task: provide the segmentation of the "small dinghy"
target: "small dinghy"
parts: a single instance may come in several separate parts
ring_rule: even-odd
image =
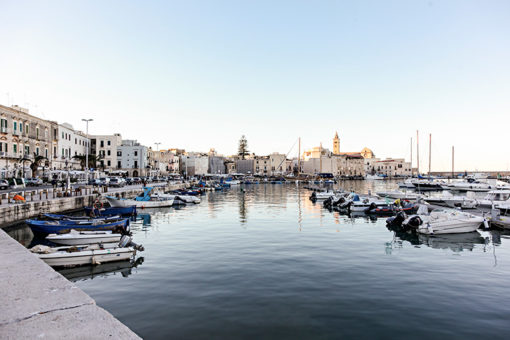
[[[46,239],[54,243],[62,245],[84,245],[102,243],[115,243],[119,242],[122,236],[120,233],[112,233],[112,231],[104,230],[106,231],[77,231],[73,229],[68,233],[64,234],[51,234],[46,237]]]
[[[135,255],[137,250],[143,251],[143,247],[137,245],[131,242],[131,238],[125,235],[119,243],[84,245],[72,246],[54,247],[54,248],[42,245],[37,245],[29,250],[34,253],[42,260],[49,265],[53,267],[62,267],[77,266],[91,264],[99,264],[109,262],[128,260]]]

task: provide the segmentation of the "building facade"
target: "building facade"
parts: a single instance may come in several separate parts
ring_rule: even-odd
[[[122,144],[122,138],[120,134],[117,133],[112,135],[96,135],[90,136],[91,154],[95,155],[97,160],[96,167],[102,169],[108,172],[116,168],[118,164],[117,159],[117,148]]]
[[[69,169],[80,170],[86,165],[74,156],[82,156],[86,155],[86,152],[90,145],[90,141],[83,132],[74,130],[72,126],[68,123],[58,124],[57,133],[59,138],[58,139],[57,147],[54,153],[54,156],[52,164],[52,169],[57,170]]]
[[[45,175],[45,171],[51,170],[51,164],[58,144],[57,126],[56,122],[46,120],[30,115],[29,110],[15,105],[11,107],[0,105],[0,161],[1,177],[31,177]],[[35,160],[37,156],[44,157],[44,159],[39,161],[36,173],[32,174],[30,166]]]
[[[116,158],[117,156],[117,164],[116,169],[126,171],[129,177],[147,176],[148,160],[148,148],[142,145],[135,140],[123,140],[121,145],[117,147]]]

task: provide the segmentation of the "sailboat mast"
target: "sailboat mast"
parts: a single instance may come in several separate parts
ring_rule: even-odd
[[[301,151],[301,139],[299,136],[298,149],[298,169],[297,174],[299,178],[300,170],[301,154],[300,149]]]
[[[428,172],[430,178],[431,168],[431,134],[429,134],[429,170]]]
[[[419,132],[417,129],[417,173],[419,176],[420,172],[419,157]]]
[[[452,178],[454,178],[454,146],[452,146]]]
[[[411,169],[411,173],[412,175],[412,171],[413,155],[413,147],[412,140],[413,140],[411,136],[410,141],[410,157]]]

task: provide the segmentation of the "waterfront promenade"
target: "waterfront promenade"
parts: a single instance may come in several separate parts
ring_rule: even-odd
[[[3,259],[0,268],[0,289],[2,293],[0,300],[2,307],[0,314],[0,339],[34,339],[38,338],[51,339],[140,339],[137,335],[106,311],[96,305],[95,301],[76,286],[39,259],[0,229],[0,255]]]
[[[125,197],[138,194],[142,189],[142,185],[134,185],[121,188],[108,188],[106,193],[103,187],[83,187],[80,191],[75,189],[67,192],[69,196],[63,196],[61,189],[31,189],[27,188],[16,191],[25,197],[25,202],[16,203],[12,198],[16,192],[8,192],[0,193],[0,228],[4,228],[22,221],[26,219],[38,216],[45,213],[58,213],[81,209],[87,206],[91,206],[100,194]],[[184,184],[168,184],[163,182],[161,183],[155,183],[151,185],[165,188],[167,190],[176,190],[184,187]]]

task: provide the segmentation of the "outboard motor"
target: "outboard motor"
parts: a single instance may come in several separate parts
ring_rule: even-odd
[[[397,213],[396,216],[391,217],[386,220],[386,223],[388,226],[401,227],[403,222],[406,218],[407,217],[405,213],[406,212],[401,211]]]
[[[423,224],[423,220],[417,215],[410,217],[406,223],[406,224],[407,227],[411,227],[415,229],[416,229]]]
[[[133,242],[132,243],[132,238],[129,236],[125,235],[123,236],[122,236],[119,242],[119,247],[132,247],[137,250],[142,251],[144,251],[144,247]]]
[[[323,206],[327,208],[330,208],[332,205],[332,197],[329,197],[323,202]]]
[[[377,204],[373,202],[372,202],[369,207],[365,209],[365,213],[369,213],[374,210],[377,209]]]

